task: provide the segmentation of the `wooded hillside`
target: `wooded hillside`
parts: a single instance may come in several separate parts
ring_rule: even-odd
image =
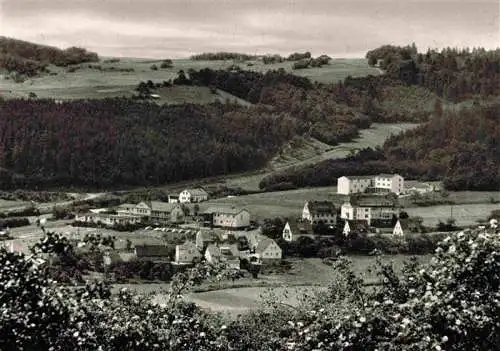
[[[247,109],[237,105],[216,104],[203,106],[193,105],[171,106],[160,106],[150,103],[139,103],[124,99],[77,101],[60,104],[47,100],[13,100],[0,102],[0,166],[3,170],[0,183],[3,188],[34,187],[64,185],[87,186],[158,185],[168,182],[198,178],[254,169],[263,166],[285,141],[295,134],[294,121],[285,115],[256,109]]]

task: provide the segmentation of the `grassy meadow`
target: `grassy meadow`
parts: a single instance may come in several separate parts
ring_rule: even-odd
[[[220,69],[225,69],[234,64],[239,65],[242,69],[263,72],[274,69],[283,68],[298,75],[322,82],[334,82],[342,80],[349,75],[354,77],[379,74],[378,69],[368,66],[366,59],[333,59],[329,65],[319,68],[312,68],[301,70],[292,70],[292,62],[265,65],[260,61],[250,61],[242,63],[238,63],[231,60],[221,61],[195,61],[187,59],[173,60],[173,67],[161,69],[162,60],[122,58],[117,61],[102,58],[100,62],[76,65],[72,73],[66,68],[49,66],[50,74],[25,80],[23,83],[16,83],[12,80],[2,79],[2,96],[8,98],[27,97],[31,91],[41,98],[70,99],[119,97],[124,96],[128,97],[134,95],[134,90],[140,81],[164,82],[175,78],[180,70],[188,71],[190,69],[198,70],[203,68]],[[188,89],[166,89],[159,92],[161,103],[169,103],[199,102],[206,103],[217,100],[238,99],[229,94],[220,91],[213,95],[206,89],[199,89],[195,87]],[[158,70],[151,70],[152,65],[156,65]],[[93,68],[99,65],[101,69]]]

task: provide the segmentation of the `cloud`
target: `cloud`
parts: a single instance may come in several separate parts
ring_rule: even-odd
[[[26,0],[3,0],[0,21],[0,34],[62,47],[77,45],[111,56],[160,57],[178,57],[205,51],[237,51],[255,53],[273,52],[286,54],[292,51],[308,50],[316,54],[325,53],[344,56],[361,55],[371,48],[388,43],[403,45],[414,42],[421,48],[451,46],[481,46],[492,48],[499,46],[499,9],[496,1],[472,2],[468,3],[457,0],[442,0],[435,2],[424,0],[244,0],[145,0],[141,1],[123,0],[46,0],[42,1]]]

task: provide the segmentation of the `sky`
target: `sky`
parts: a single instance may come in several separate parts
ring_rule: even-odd
[[[160,58],[180,58],[203,52],[230,51],[257,54],[276,53],[284,55],[298,51],[310,51],[314,55],[327,54],[333,57],[363,57],[368,50],[385,44],[404,45],[414,42],[421,52],[431,48],[454,47],[482,47],[493,49],[500,47],[500,0],[323,0],[77,0],[0,0],[0,35],[61,47],[82,46],[103,56]]]

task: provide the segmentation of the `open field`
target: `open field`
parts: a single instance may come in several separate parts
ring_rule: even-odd
[[[29,79],[22,83],[16,83],[11,80],[1,80],[2,94],[5,98],[27,97],[31,91],[39,97],[62,99],[97,98],[131,96],[139,82],[151,80],[157,84],[177,77],[177,73],[182,69],[186,72],[190,69],[198,70],[203,68],[220,69],[225,69],[234,64],[232,60],[222,61],[194,61],[187,59],[173,60],[173,68],[160,69],[162,61],[158,60],[124,58],[117,62],[102,61],[97,63],[85,64],[77,65],[75,72],[70,72],[65,68],[52,66],[48,68],[53,74]],[[281,68],[298,75],[322,82],[334,82],[345,79],[349,74],[354,77],[379,74],[378,70],[368,66],[367,61],[363,59],[333,59],[330,65],[319,68],[313,68],[301,70],[292,70],[292,62],[286,62],[278,64],[265,65],[260,61],[250,61],[246,63],[237,63],[241,68],[261,72]],[[169,103],[175,103],[192,102],[193,91],[186,91],[182,92],[172,90],[163,93],[162,99]],[[223,92],[204,97],[203,102],[211,102],[212,98],[225,100],[228,94]],[[152,70],[151,65],[156,65],[159,70]],[[204,94],[204,92],[196,92],[195,94]],[[95,69],[96,65],[102,69]]]
[[[485,204],[477,204],[447,205],[407,208],[406,210],[410,216],[421,216],[424,220],[424,225],[436,225],[440,221],[446,222],[446,220],[452,216],[456,221],[456,225],[461,226],[475,225],[477,220],[485,220],[491,211],[500,209],[500,204],[483,203]]]

